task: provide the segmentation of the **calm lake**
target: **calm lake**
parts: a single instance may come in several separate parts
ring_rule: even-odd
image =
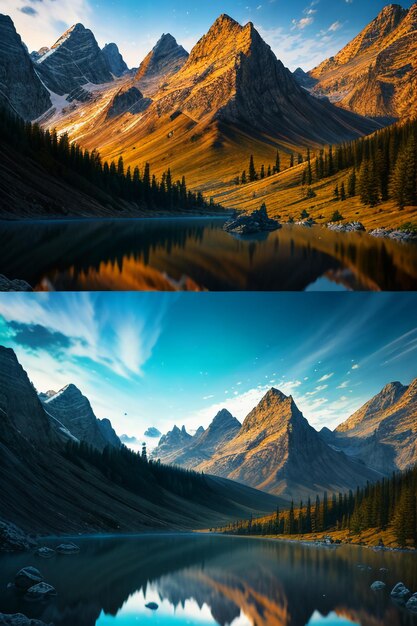
[[[196,218],[175,219],[96,220],[23,222],[0,222],[0,273],[10,278],[24,279],[38,290],[214,290],[218,291],[249,290],[417,290],[417,245],[373,238],[365,233],[335,233],[319,227],[285,226],[279,231],[254,238],[236,238],[222,230],[224,219]]]
[[[143,625],[184,626],[190,624],[205,626],[345,626],[353,624],[364,626],[416,626],[417,619],[390,600],[388,591],[374,592],[369,587],[374,580],[385,580],[388,589],[401,580],[413,591],[417,591],[417,555],[409,553],[386,553],[353,546],[322,547],[264,540],[201,535],[176,535],[172,534],[114,538],[106,537],[75,539],[82,550],[75,556],[57,556],[48,560],[26,554],[0,556],[0,612],[11,613],[18,612],[61,626],[124,626]],[[59,595],[45,603],[30,603],[5,588],[20,568],[32,564],[40,569],[46,580],[57,589]],[[145,606],[152,602],[157,604],[156,611]],[[55,545],[55,540],[47,540],[46,545]],[[379,568],[388,568],[388,573],[381,572]]]

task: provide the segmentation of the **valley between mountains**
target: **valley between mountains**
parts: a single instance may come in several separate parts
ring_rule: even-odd
[[[78,22],[51,45],[29,54],[8,16],[0,17],[0,64],[1,68],[0,99],[5,109],[58,135],[65,135],[89,154],[99,152],[101,163],[113,164],[119,175],[151,183],[153,177],[161,195],[170,188],[171,182],[185,178],[187,186],[215,205],[246,211],[253,210],[265,202],[272,216],[294,221],[307,213],[317,223],[360,220],[367,226],[401,227],[415,220],[415,191],[399,201],[395,186],[394,162],[388,172],[375,174],[381,189],[370,200],[359,188],[340,198],[340,186],[346,188],[353,169],[362,180],[362,156],[328,169],[320,175],[320,151],[341,144],[352,145],[355,152],[363,148],[362,140],[391,124],[400,129],[409,122],[411,135],[416,112],[416,92],[417,3],[406,9],[394,4],[388,5],[359,35],[336,55],[307,73],[300,68],[292,73],[281,62],[251,22],[241,25],[230,16],[222,13],[189,52],[169,33],[164,33],[137,67],[129,70],[115,42],[100,48],[91,30]],[[54,215],[80,213],[84,215],[90,197],[92,214],[107,215],[116,210],[127,216],[166,206],[158,200],[125,196],[110,186],[99,193],[93,176],[87,186],[72,175],[51,183],[60,167],[45,167],[45,160],[30,182],[12,185],[20,169],[31,170],[32,153],[7,152],[0,157],[8,181],[3,190],[2,212],[10,217],[7,205],[15,205],[15,215],[41,214],[46,211]],[[69,207],[64,187],[75,186],[77,209]],[[393,179],[389,194],[381,178]],[[255,165],[251,172],[250,157]],[[200,205],[207,212],[211,207]]]
[[[417,426],[417,378],[408,387],[397,382],[391,383],[334,431],[324,428],[318,433],[298,409],[293,398],[272,387],[241,423],[225,408],[216,415],[207,429],[200,427],[193,436],[176,426],[162,437],[151,454],[133,452],[123,444],[108,419],[98,420],[89,401],[76,386],[69,384],[61,390],[37,393],[12,350],[0,347],[0,494],[0,516],[28,531],[55,533],[179,529],[193,529],[225,524],[233,519],[271,513],[278,506],[288,508],[291,501],[306,500],[324,492],[343,493],[390,476],[393,471],[405,470],[417,464],[416,432]],[[122,441],[131,441],[126,435]]]

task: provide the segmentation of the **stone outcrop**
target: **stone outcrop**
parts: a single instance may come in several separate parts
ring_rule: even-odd
[[[269,218],[265,204],[259,209],[254,211],[250,214],[243,214],[230,219],[224,224],[223,229],[227,232],[240,235],[244,235],[260,233],[277,230],[283,227],[281,225],[277,220]]]
[[[117,448],[121,446],[121,442],[114,429],[112,425],[110,420],[106,418],[101,419],[97,419],[99,429],[102,435],[109,445],[113,446]]]
[[[49,92],[39,79],[36,73],[30,56],[15,29],[13,22],[9,16],[0,14],[0,105],[8,107],[26,120],[36,119],[52,106]]]
[[[116,93],[112,99],[107,112],[107,118],[113,118],[128,112],[135,114],[145,110],[150,104],[150,99],[144,97],[137,87],[132,86],[130,87],[123,87]]]

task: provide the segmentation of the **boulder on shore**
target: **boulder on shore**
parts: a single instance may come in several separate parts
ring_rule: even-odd
[[[387,586],[386,585],[383,581],[376,581],[372,583],[370,587],[373,591],[378,591],[383,589]]]
[[[55,550],[45,546],[41,546],[43,547],[39,547],[35,552],[35,555],[44,558],[52,558],[56,554]]]
[[[417,241],[417,233],[412,231],[394,229],[378,228],[369,232],[370,235],[379,238],[389,238],[397,241],[404,242],[408,242]]]
[[[398,582],[394,587],[391,592],[391,597],[395,600],[399,602],[404,603],[408,600],[411,595],[411,593],[407,587],[401,582]]]
[[[417,593],[414,593],[409,599],[406,604],[406,608],[413,613],[416,613],[417,615]]]
[[[61,544],[56,548],[56,552],[60,554],[68,555],[77,554],[80,550],[80,549],[76,544],[72,543],[67,543],[65,544]]]
[[[366,230],[362,223],[358,221],[354,221],[345,224],[340,222],[331,222],[327,224],[327,229],[337,232],[358,232],[362,231],[362,232]]]
[[[56,589],[51,585],[45,582],[41,582],[35,585],[34,585],[27,590],[25,596],[26,600],[41,600],[53,596],[57,595]]]
[[[15,525],[0,519],[0,552],[8,552],[23,551],[31,549],[36,545],[36,541],[30,537],[23,531]]]
[[[254,211],[250,214],[244,214],[230,219],[224,224],[223,229],[227,232],[240,235],[253,234],[272,231],[282,228],[281,224],[277,220],[269,218],[265,204],[263,204],[259,209]]]
[[[28,566],[23,568],[16,574],[15,579],[15,586],[20,589],[26,590],[35,585],[44,581],[43,577],[39,571],[34,566]]]

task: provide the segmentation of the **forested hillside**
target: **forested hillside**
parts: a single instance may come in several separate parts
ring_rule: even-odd
[[[314,503],[309,498],[307,503],[300,502],[296,507],[292,501],[290,508],[281,512],[278,508],[274,515],[262,518],[237,521],[222,529],[223,532],[241,535],[301,535],[342,530],[349,530],[352,536],[372,528],[376,531],[384,531],[390,528],[398,545],[417,547],[417,466],[410,470],[399,474],[395,474],[389,479],[384,479],[374,484],[358,489],[354,492],[317,496]]]

